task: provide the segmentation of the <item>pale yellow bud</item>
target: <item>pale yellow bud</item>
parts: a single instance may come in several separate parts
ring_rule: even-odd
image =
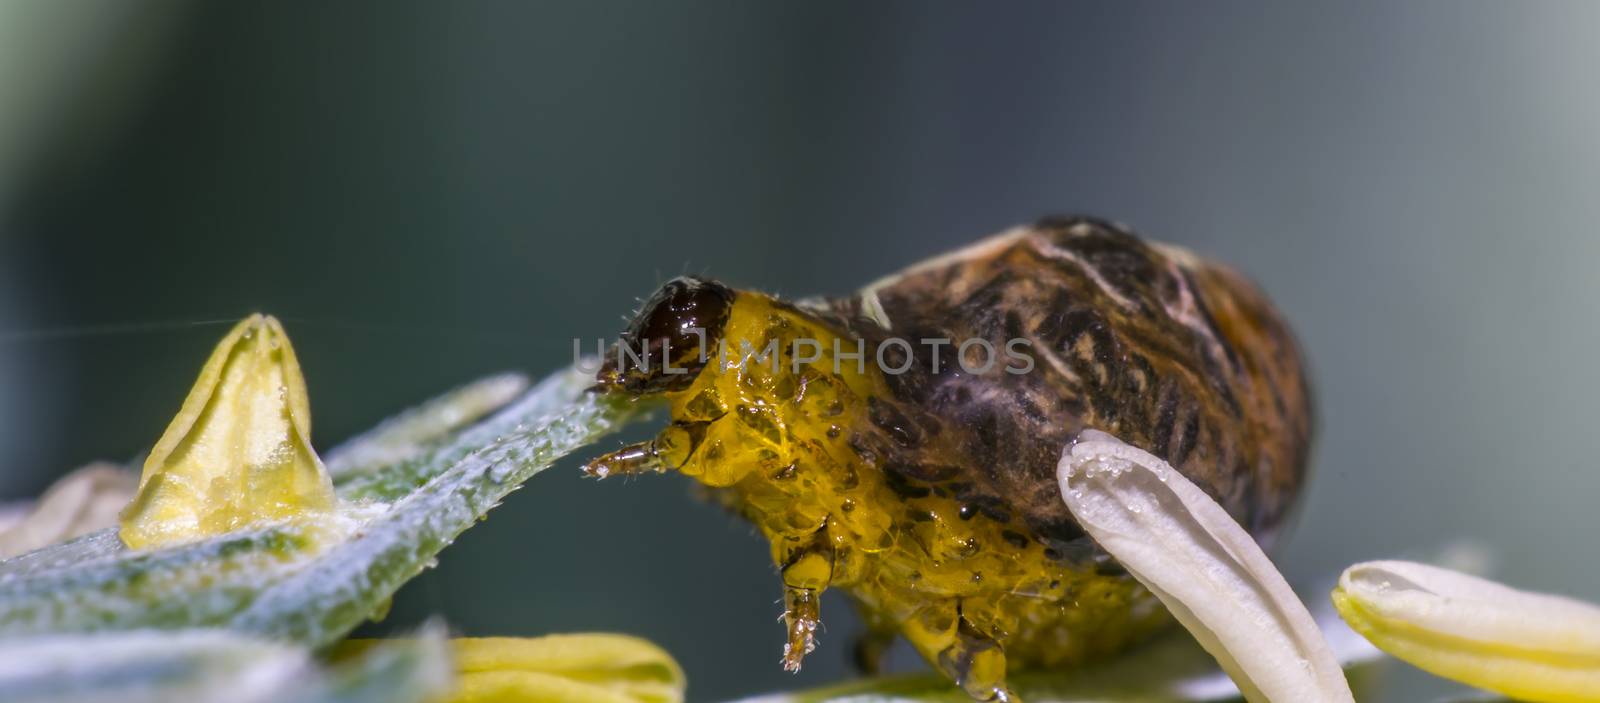
[[[181,408],[146,459],[137,496],[122,513],[120,537],[129,547],[142,550],[229,532],[260,522],[276,521],[329,511],[335,505],[331,482],[310,441],[310,414],[304,379],[286,334],[277,319],[256,314],[238,323],[216,347]]]

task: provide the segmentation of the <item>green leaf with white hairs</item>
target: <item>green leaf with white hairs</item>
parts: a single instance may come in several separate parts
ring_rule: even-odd
[[[415,458],[447,440],[456,432],[511,402],[528,387],[529,380],[521,374],[507,373],[484,378],[452,390],[441,396],[399,414],[325,452],[323,457],[326,468],[336,485],[358,476],[371,475]]]
[[[523,482],[563,456],[617,429],[633,415],[631,406],[584,392],[590,379],[571,368],[554,374],[485,420],[451,433],[452,417],[481,416],[487,399],[505,398],[516,381],[500,376],[451,394],[348,444],[332,457],[386,457],[382,467],[351,459],[348,466],[364,466],[338,485],[339,508],[325,517],[263,526],[151,551],[129,551],[110,529],[0,562],[0,636],[151,628],[220,627],[316,646],[336,641],[382,606],[403,583],[430,565],[441,550]]]
[[[12,703],[263,703],[283,701],[302,703],[420,703],[449,693],[453,677],[447,643],[436,627],[417,637],[386,642],[352,659],[328,667],[317,662],[307,647],[248,637],[222,630],[134,631],[28,637],[0,640],[0,699]]]

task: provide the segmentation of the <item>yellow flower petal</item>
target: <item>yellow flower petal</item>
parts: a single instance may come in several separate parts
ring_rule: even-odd
[[[523,638],[499,637],[451,639],[450,648],[458,676],[458,689],[444,700],[448,703],[682,703],[687,685],[682,669],[667,652],[645,639],[619,634],[589,633]],[[363,653],[381,640],[355,640],[342,641],[331,654],[336,661]]]
[[[452,702],[517,701],[651,703],[681,703],[686,685],[682,670],[667,652],[644,639],[614,634],[576,634],[528,638],[458,638],[451,642],[462,675],[462,689]]]
[[[1346,623],[1382,650],[1431,673],[1524,700],[1552,702],[1600,702],[1600,607],[1563,597],[1516,590],[1494,582],[1436,567],[1400,561],[1358,563],[1345,571],[1331,598]]]
[[[1161,459],[1104,433],[1090,430],[1065,451],[1057,471],[1064,502],[1086,531],[1144,585],[1149,588],[1228,673],[1248,701],[1309,703],[1354,701],[1339,664],[1308,611],[1251,536],[1209,496]]]
[[[181,408],[147,458],[136,497],[123,513],[120,536],[130,548],[150,548],[228,532],[259,522],[326,512],[333,507],[334,497],[328,475],[310,443],[310,414],[304,380],[287,336],[277,320],[257,314],[242,321],[217,345]]]
[[[459,678],[457,692],[448,698],[449,703],[640,703],[642,699],[630,696],[599,684],[581,681],[553,674],[524,671],[493,671],[462,674]]]

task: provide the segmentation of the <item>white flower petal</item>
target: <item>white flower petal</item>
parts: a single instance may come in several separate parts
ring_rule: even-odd
[[[1564,597],[1521,591],[1487,580],[1437,567],[1402,561],[1381,561],[1354,565],[1345,571],[1332,598],[1349,625],[1387,652],[1432,673],[1529,701],[1600,701],[1600,607]]]
[[[1308,611],[1254,540],[1209,496],[1161,459],[1101,432],[1089,430],[1065,450],[1057,471],[1064,501],[1085,530],[1141,582],[1154,593],[1231,676],[1251,702],[1304,703],[1354,700],[1343,672]]]

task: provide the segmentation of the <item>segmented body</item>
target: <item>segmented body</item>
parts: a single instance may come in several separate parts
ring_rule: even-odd
[[[856,297],[791,305],[760,294],[717,287],[726,304],[705,305],[703,289],[672,293],[693,305],[651,304],[624,340],[645,350],[677,320],[709,324],[710,362],[677,379],[611,367],[601,373],[601,386],[666,397],[674,420],[650,445],[617,452],[590,465],[592,472],[675,469],[711,487],[770,540],[784,583],[789,635],[784,664],[795,668],[812,643],[823,588],[843,587],[861,607],[878,638],[899,634],[978,700],[1014,700],[1003,681],[1008,667],[1068,664],[1121,649],[1165,622],[1165,611],[1078,529],[1060,499],[1054,475],[1062,449],[1084,428],[1100,429],[1161,456],[1208,491],[1260,539],[1272,534],[1303,480],[1310,410],[1294,341],[1260,294],[1236,275],[1175,249],[1147,244],[1112,224],[1077,219],[1048,221],[995,237],[876,284]],[[1027,352],[1030,370],[997,358],[985,374],[977,358],[964,369],[954,356],[962,340]],[[951,339],[938,362],[925,339]]]

